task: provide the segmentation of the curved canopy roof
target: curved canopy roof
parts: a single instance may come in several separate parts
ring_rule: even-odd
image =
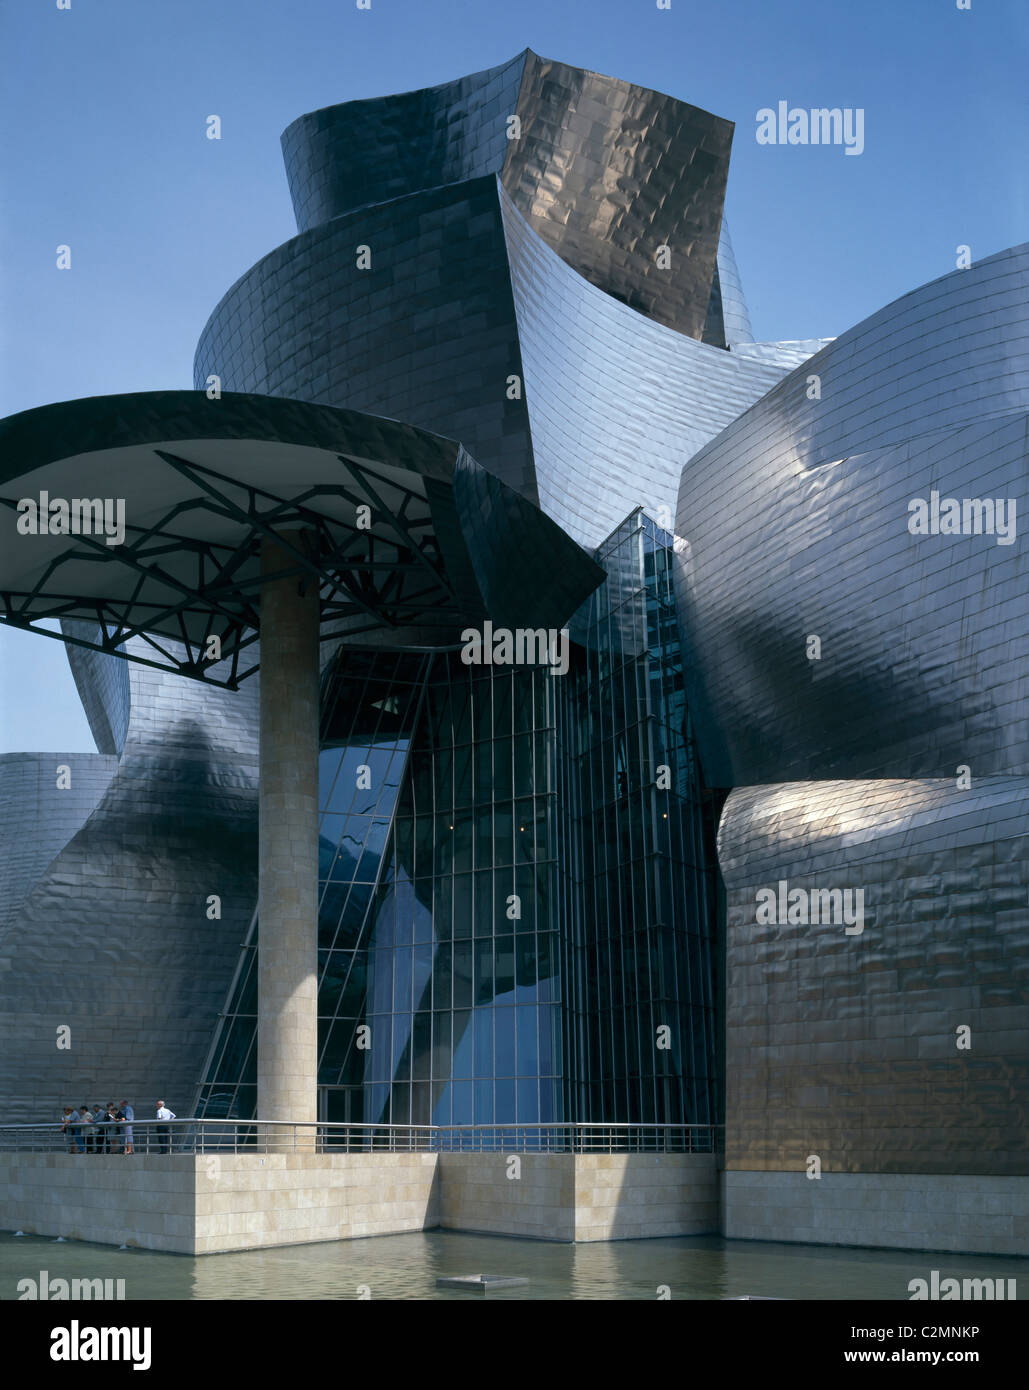
[[[0,421],[0,621],[120,655],[128,637],[142,635],[154,651],[151,664],[234,688],[257,668],[256,649],[240,662],[260,634],[259,584],[292,574],[320,585],[323,636],[348,638],[361,645],[453,646],[462,627],[489,619],[506,626],[559,627],[603,579],[603,571],[553,521],[478,465],[459,444],[393,420],[280,398],[228,393],[213,401],[200,391],[171,391],[88,398],[41,407]],[[260,544],[271,536],[293,556],[290,568],[260,576]],[[95,622],[97,642],[85,641],[80,624],[60,635],[38,625],[54,618]]]

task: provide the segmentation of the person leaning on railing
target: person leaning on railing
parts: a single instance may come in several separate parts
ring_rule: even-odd
[[[62,1132],[67,1135],[69,1143],[68,1152],[73,1153],[83,1152],[79,1132],[79,1113],[66,1105],[63,1112]]]
[[[114,1102],[109,1102],[103,1111],[102,1126],[102,1152],[117,1153],[119,1149],[118,1141],[119,1131],[117,1120],[117,1112]]]

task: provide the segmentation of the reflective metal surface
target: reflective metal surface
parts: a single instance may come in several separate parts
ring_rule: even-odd
[[[952,781],[823,781],[738,789],[728,797],[719,832],[719,857],[727,888],[726,1167],[804,1172],[815,1154],[826,1172],[1025,1175],[1029,1118],[1029,1056],[1026,999],[1029,986],[1029,816],[1029,780],[992,776],[961,792]],[[784,879],[792,890],[852,886],[864,890],[864,930],[848,936],[842,924],[757,923],[757,892]],[[969,1029],[967,1048],[959,1046],[962,1027]]]
[[[908,294],[823,348],[695,456],[683,471],[678,516],[677,592],[691,707],[708,785],[732,787],[719,829],[719,856],[728,894],[726,1026],[727,1168],[802,1174],[814,1154],[827,1172],[1024,1175],[1029,1082],[1027,851],[1029,847],[1029,585],[1024,538],[974,526],[959,534],[913,534],[908,524],[914,498],[991,499],[1026,510],[1029,245],[1000,253]],[[851,890],[864,896],[864,930],[758,914],[759,893]],[[769,1205],[761,1233],[790,1220]],[[747,1188],[729,1186],[727,1202],[744,1204]]]
[[[326,108],[294,121],[281,138],[298,226],[302,231],[371,204],[488,174],[496,175],[537,236],[588,281],[647,316],[699,340],[712,290],[732,130],[731,122],[649,89],[540,57],[527,49],[508,64],[432,88]],[[661,247],[671,250],[670,266],[658,265]]]
[[[476,613],[572,629],[570,672],[465,666],[454,652],[336,649],[324,668],[320,867],[320,1072],[325,1120],[451,1125],[603,1120],[716,1124],[722,1095],[717,1018],[726,1017],[728,1167],[793,1173],[817,1152],[830,1172],[1015,1175],[1026,1171],[1026,806],[1029,616],[1023,543],[909,533],[908,501],[930,494],[1025,498],[1029,247],[1014,248],[910,293],[834,341],[755,342],[722,210],[731,125],[695,107],[526,52],[507,64],[436,88],[312,112],[284,132],[283,151],[300,232],[240,277],[211,315],[196,351],[195,385],[270,397],[251,414],[335,406],[397,418],[362,427],[409,440],[431,429],[446,467],[420,470],[442,563]],[[244,1117],[254,1111],[254,708],[171,676],[132,671],[130,698],[109,657],[88,652],[73,661],[98,745],[123,760],[89,767],[100,802],[52,860],[16,868],[18,907],[2,943],[16,961],[0,982],[20,1036],[1,1060],[40,1097],[87,1082],[84,1062],[53,1084],[53,1025],[67,1016],[130,1091],[155,1080],[180,1097],[202,1076],[201,1113]],[[756,922],[756,892],[784,880],[797,887],[862,889],[869,913],[862,930]],[[712,841],[723,798],[719,848],[728,902],[726,999],[719,1000],[719,896]],[[109,1032],[79,994],[101,999],[115,960],[125,1009]],[[204,921],[206,884],[224,895],[222,921]],[[29,453],[17,477],[54,461]],[[969,1026],[974,1048],[958,1051],[954,1031]],[[125,440],[115,419],[96,446]],[[63,950],[70,979],[52,979]]]
[[[679,557],[677,592],[687,646],[691,701],[706,777],[715,787],[825,777],[947,777],[967,763],[975,776],[1029,771],[1029,587],[1024,539],[1000,545],[995,535],[910,535],[909,501],[937,492],[955,498],[1016,498],[1019,514],[1029,510],[1026,432],[1028,401],[1029,245],[1000,253],[910,293],[846,333],[795,371],[692,459],[682,473],[677,530],[687,543]],[[820,638],[821,658],[807,657],[808,637]],[[812,373],[820,379],[820,399],[808,398]]]
[[[198,388],[216,374],[225,389],[289,396],[394,416],[460,440],[478,462],[541,507],[580,543],[596,547],[638,505],[670,528],[679,476],[688,458],[818,345],[760,345],[745,357],[702,342],[720,253],[728,298],[717,310],[719,344],[727,313],[730,343],[745,345],[751,337],[727,232],[719,239],[730,125],[685,103],[526,53],[512,63],[438,88],[328,108],[295,121],[282,138],[300,234],[261,260],[226,293],[202,333],[193,370]],[[522,120],[519,139],[505,138],[509,114]],[[357,266],[361,246],[368,248],[368,268]],[[667,269],[658,263],[662,245],[670,251]]]
[[[494,175],[349,212],[293,238],[257,263],[222,299],[202,332],[193,368],[198,388],[217,375],[224,390],[252,392],[350,408],[399,419],[461,442],[478,462],[532,501],[537,500],[524,396],[509,399],[508,377],[521,375],[517,328],[507,274],[507,253]],[[370,248],[370,268],[357,269],[359,246]]]
[[[750,359],[691,339],[663,325],[649,321],[583,279],[542,242],[503,192],[501,196],[540,505],[573,537],[598,546],[638,506],[671,531],[680,475],[693,454],[782,378],[788,364]]]
[[[129,672],[131,711],[121,759],[87,754],[32,756],[40,765],[40,786],[53,789],[56,761],[69,765],[72,791],[48,790],[38,804],[48,823],[37,830],[39,848],[49,844],[48,862],[34,865],[31,890],[12,910],[1,943],[10,967],[0,971],[0,1086],[6,1119],[29,1121],[60,1114],[60,1105],[130,1099],[142,1119],[158,1096],[191,1098],[256,900],[257,786],[257,681],[236,694],[110,657],[89,655],[95,692],[86,705],[100,706],[103,662]],[[10,804],[20,820],[19,834],[32,841],[33,798],[21,796]],[[56,1049],[59,1027],[70,1028],[67,1048]],[[217,917],[211,917],[210,894],[218,897]]]
[[[717,255],[716,269],[708,311],[708,322],[703,341],[734,349],[754,342],[749,313],[744,295],[726,218],[722,217]]]

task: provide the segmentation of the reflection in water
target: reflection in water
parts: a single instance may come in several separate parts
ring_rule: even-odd
[[[0,1233],[0,1300],[18,1299],[18,1281],[47,1269],[50,1278],[125,1278],[127,1300],[357,1299],[361,1285],[369,1288],[373,1299],[436,1300],[656,1300],[660,1286],[668,1286],[672,1300],[724,1299],[746,1294],[802,1300],[907,1300],[909,1281],[938,1268],[950,1277],[993,1277],[1018,1280],[1020,1298],[1029,1297],[1029,1260],[730,1241],[714,1236],[571,1245],[433,1231],[421,1233],[193,1258],[73,1242],[59,1245],[48,1239]],[[485,1272],[528,1278],[529,1286],[499,1289],[486,1295],[434,1287],[438,1276]]]

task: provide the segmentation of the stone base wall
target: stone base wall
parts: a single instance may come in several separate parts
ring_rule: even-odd
[[[403,1154],[147,1156],[40,1154],[0,1154],[0,1229],[192,1255],[397,1233],[434,1228],[580,1242],[720,1233],[735,1239],[1022,1256],[1029,1250],[1029,1177],[825,1173],[816,1181],[801,1173],[732,1170],[721,1175],[714,1155]],[[520,1159],[520,1176],[509,1176],[512,1156]]]
[[[0,1154],[0,1228],[192,1255],[422,1230],[438,1224],[437,1155],[421,1154],[140,1156]]]
[[[194,1254],[418,1231],[438,1224],[438,1186],[436,1154],[406,1154],[292,1155],[197,1157]]]
[[[446,1229],[565,1241],[574,1240],[575,1155],[541,1154],[466,1153],[441,1155],[440,1192],[440,1225]],[[512,1157],[520,1162],[520,1176],[512,1179],[507,1176]]]
[[[193,1252],[195,1169],[197,1160],[190,1156],[139,1157],[135,1156],[0,1153],[0,1227],[26,1233],[175,1252]]]
[[[808,1179],[804,1172],[728,1171],[723,1174],[723,1231],[727,1238],[967,1253],[1026,1255],[1029,1250],[1029,1177],[1011,1176],[823,1173],[820,1179]]]
[[[709,1155],[375,1154],[326,1155],[133,1155],[0,1154],[0,1228],[192,1255],[442,1228],[554,1240],[585,1241],[718,1233],[717,1160]],[[509,1177],[512,1156],[520,1161],[519,1177]]]
[[[715,1155],[521,1154],[519,1177],[509,1176],[511,1155],[498,1154],[441,1154],[440,1224],[447,1229],[577,1242],[719,1233],[718,1161]]]
[[[714,1155],[610,1155],[583,1155],[575,1157],[575,1241],[597,1241],[681,1235],[718,1234],[721,1228],[718,1184],[720,1159]]]

